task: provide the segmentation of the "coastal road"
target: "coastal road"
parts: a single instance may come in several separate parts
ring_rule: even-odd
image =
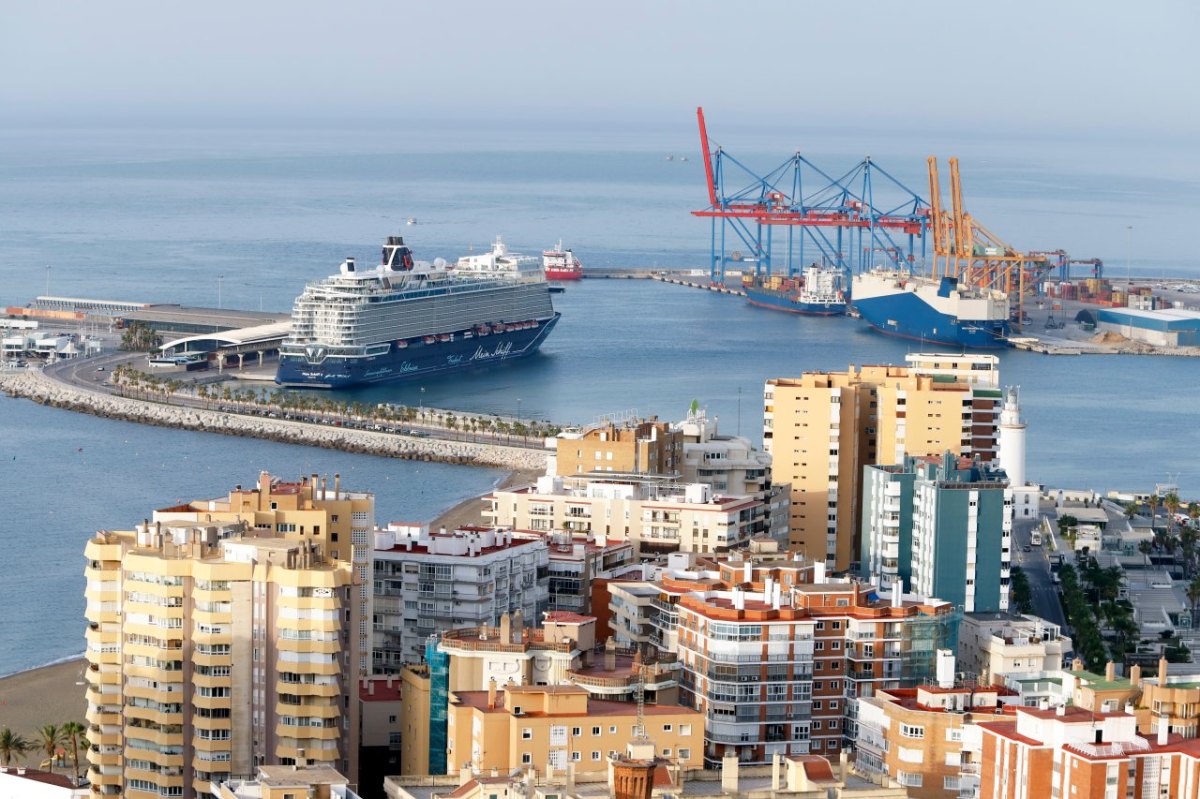
[[[1014,520],[1012,564],[1022,568],[1028,579],[1030,587],[1034,614],[1054,624],[1060,625],[1065,633],[1067,626],[1059,599],[1057,586],[1052,582],[1048,544],[1034,547],[1030,545],[1030,534],[1041,520]],[[1029,552],[1023,551],[1028,546]]]

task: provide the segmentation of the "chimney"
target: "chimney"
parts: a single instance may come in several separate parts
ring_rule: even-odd
[[[1074,671],[1081,671],[1083,668],[1083,661],[1079,658],[1075,658],[1072,660],[1071,669]]]
[[[500,616],[499,633],[499,639],[505,644],[510,644],[512,641],[512,621],[507,611]]]
[[[318,473],[312,473],[310,477],[309,483],[310,497],[315,500],[321,498],[318,492]]]
[[[1141,666],[1136,664],[1130,667],[1129,678],[1133,687],[1136,688],[1140,688],[1142,680],[1141,673]]]
[[[575,793],[576,767],[574,762],[568,762],[566,769],[566,790],[565,792],[567,796],[573,796]]]
[[[898,576],[891,584],[891,606],[894,608],[902,608],[903,596],[901,589],[901,582]]]
[[[1168,662],[1165,656],[1160,658],[1159,662],[1157,678],[1158,678],[1158,683],[1160,687],[1165,687],[1168,674]]]
[[[390,675],[386,677],[386,686],[390,691],[393,687],[393,683],[394,677]]]
[[[328,479],[326,475],[326,477],[321,477],[320,482],[320,495],[322,500],[327,499],[327,483]]]
[[[473,778],[473,773],[469,764],[464,764],[459,771],[459,785],[460,787],[470,782]]]
[[[1055,713],[1057,717],[1065,717],[1065,705],[1061,704],[1056,707]]]
[[[493,677],[488,680],[488,709],[495,709],[497,705],[497,684],[495,678]]]
[[[507,642],[520,643],[522,639],[522,634],[525,624],[522,610],[519,608],[513,612],[511,625],[516,637],[516,641],[505,641]]]
[[[842,749],[839,756],[839,779],[842,786],[845,786],[848,780],[849,772],[849,767],[848,754],[846,750]]]
[[[1109,660],[1106,665],[1105,670],[1105,678],[1106,682],[1114,682],[1116,677],[1115,668],[1115,663],[1111,660]]]
[[[826,565],[824,561],[814,561],[813,566],[813,584],[823,584],[826,580]]]
[[[369,696],[375,696],[375,684],[373,680],[364,680],[367,684],[367,691]]]
[[[1157,737],[1156,742],[1158,746],[1164,746],[1168,744],[1170,727],[1169,722],[1169,718],[1166,713],[1159,714],[1158,722]]]
[[[340,490],[340,473],[335,473],[334,478],[334,487],[335,499],[339,499],[341,495]]]
[[[753,574],[753,566],[752,561],[748,559],[748,556],[743,555],[747,558],[744,564],[743,582],[747,583],[752,582]]]
[[[739,762],[736,753],[728,750],[723,756],[721,768],[721,784],[722,790],[729,794],[736,794],[738,790],[739,778]]]
[[[777,752],[772,755],[771,774],[771,791],[779,791],[781,787],[780,780],[780,776],[782,761],[782,756]]]

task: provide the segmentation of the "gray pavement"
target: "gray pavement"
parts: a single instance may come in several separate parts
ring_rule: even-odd
[[[1051,550],[1048,542],[1044,542],[1042,546],[1030,546],[1031,533],[1040,520],[1014,520],[1012,564],[1021,567],[1029,581],[1034,614],[1052,623],[1060,625],[1065,633],[1067,629],[1066,622],[1058,596],[1057,586],[1052,582],[1049,557]],[[1029,552],[1023,550],[1028,546]]]

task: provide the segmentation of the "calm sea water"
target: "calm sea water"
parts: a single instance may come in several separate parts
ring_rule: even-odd
[[[305,281],[326,275],[348,254],[370,263],[383,236],[400,230],[422,258],[456,257],[502,233],[513,248],[534,253],[562,237],[588,265],[698,267],[707,261],[708,225],[686,213],[704,205],[703,174],[691,128],[591,132],[568,136],[509,129],[318,131],[0,131],[0,258],[4,303],[20,305],[45,292],[61,295],[216,305],[219,281],[225,307],[287,309]],[[10,555],[0,561],[0,675],[82,650],[82,544],[94,529],[135,524],[150,509],[177,499],[219,495],[265,468],[286,476],[340,472],[349,484],[377,492],[381,518],[423,519],[494,482],[494,471],[401,462],[111,422],[0,398],[0,531]],[[645,281],[585,281],[555,298],[564,318],[538,356],[507,368],[427,383],[353,391],[354,398],[451,407],[576,423],[628,411],[677,419],[695,398],[730,432],[761,436],[761,390],[764,379],[856,363],[902,363],[908,344],[869,333],[851,319],[804,319],[751,308],[734,298]],[[1103,256],[1113,271],[1200,277],[1185,231],[1200,207],[1199,167],[1169,148],[1079,140],[955,141],[826,133],[811,137],[804,152],[822,165],[849,167],[866,152],[923,195],[925,154],[960,154],[970,209],[1019,247],[1065,247],[1079,257]],[[1144,488],[1171,475],[1188,491],[1200,488],[1195,462],[1197,365],[1193,361],[1128,357],[1051,358],[1013,351],[1001,354],[1003,382],[1021,385],[1029,429],[1029,476],[1056,485]],[[776,165],[798,146],[783,132],[730,130],[716,139],[757,167]]]

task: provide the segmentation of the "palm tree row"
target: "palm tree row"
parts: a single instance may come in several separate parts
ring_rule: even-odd
[[[31,753],[44,753],[47,757],[43,763],[52,774],[56,764],[66,756],[67,752],[65,748],[69,748],[73,773],[77,783],[79,778],[79,753],[81,748],[86,750],[90,745],[85,736],[86,728],[82,723],[71,721],[61,725],[47,724],[38,729],[32,739],[26,738],[7,727],[0,728],[0,764],[6,767],[11,766],[14,759],[22,758]]]
[[[471,435],[474,442],[482,434],[493,439],[503,437],[510,444],[516,437],[525,442],[557,435],[562,428],[547,421],[506,419],[502,417],[452,412],[433,408],[341,401],[309,392],[293,392],[277,389],[271,391],[212,386],[205,384],[195,385],[144,373],[128,365],[122,365],[113,370],[113,383],[121,395],[138,399],[168,402],[175,396],[196,397],[204,403],[205,408],[233,412],[275,412],[281,415],[316,417],[317,422],[332,423],[345,420],[373,424],[416,423]]]

